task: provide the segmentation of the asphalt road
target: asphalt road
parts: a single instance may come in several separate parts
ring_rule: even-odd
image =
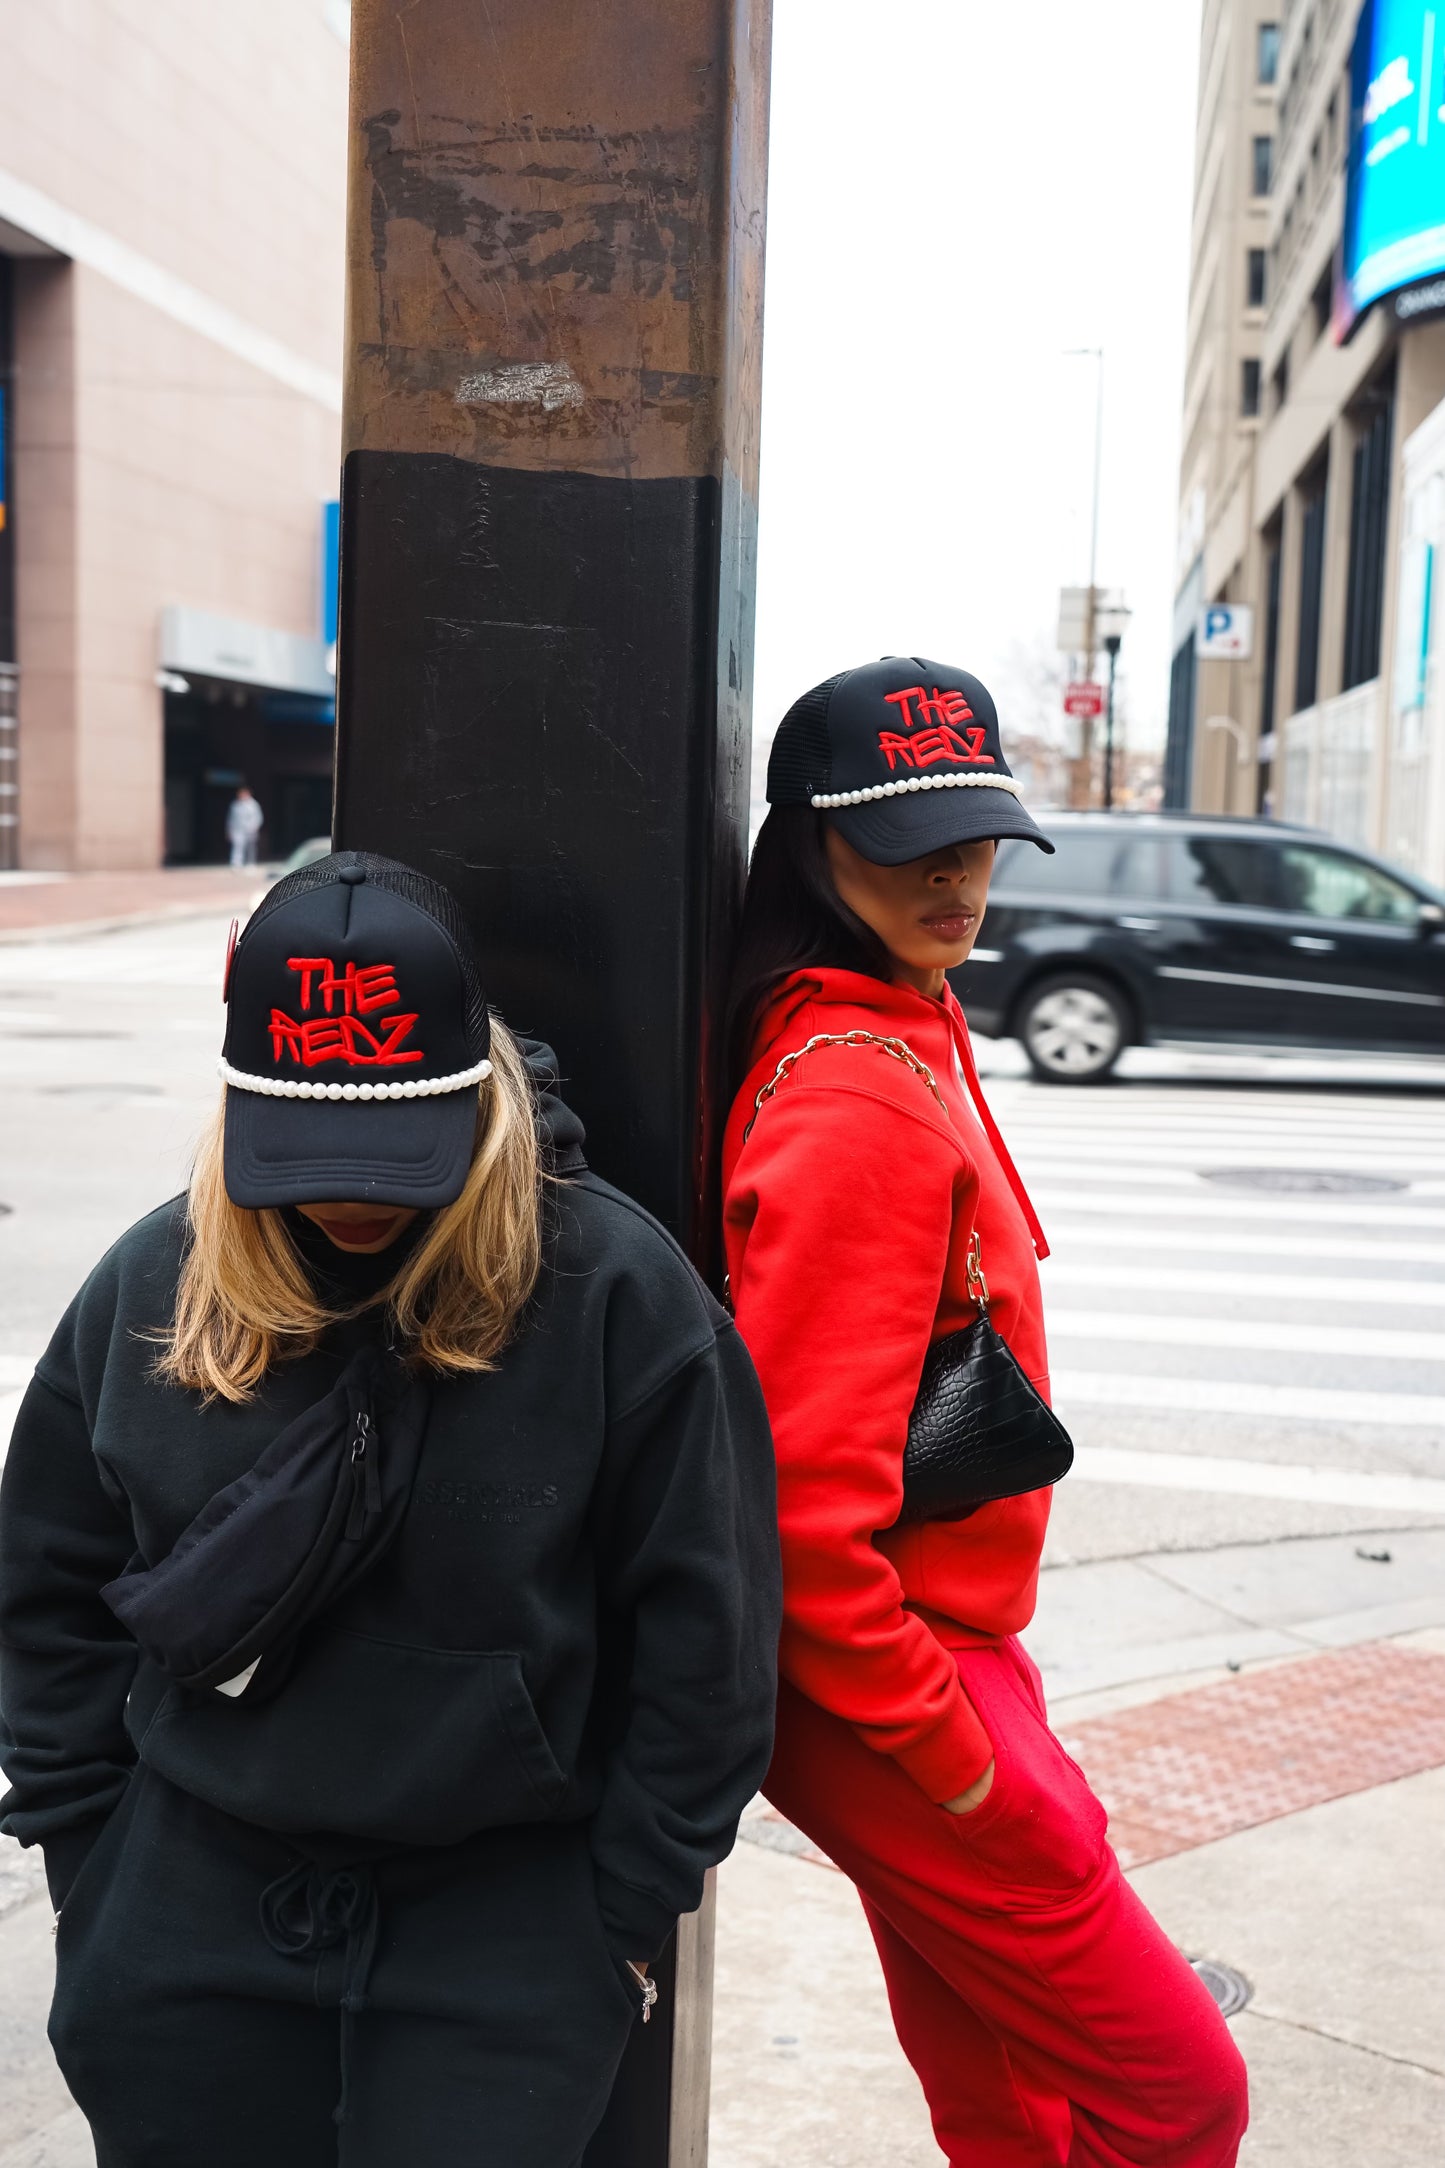
[[[1130,1056],[1117,1082],[1090,1091],[1033,1084],[1010,1047],[981,1048],[990,1094],[1054,1246],[1044,1274],[1056,1400],[1080,1450],[1075,1474],[1059,1490],[1031,1643],[1064,1721],[1292,1658],[1394,1638],[1444,1648],[1445,1490],[1445,1067],[1168,1053]],[[0,1440],[34,1359],[87,1269],[130,1222],[181,1187],[195,1139],[215,1104],[225,917],[0,947]],[[1367,1968],[1383,1955],[1442,2006],[1440,1953],[1400,1942],[1412,1910],[1376,1868],[1377,1900],[1404,1919],[1349,1959],[1377,2013],[1376,2035],[1343,2044],[1306,2014],[1256,2024],[1263,2119],[1245,2159],[1282,2168],[1422,2160],[1415,2137],[1445,2111],[1445,2038],[1421,2048]],[[720,1945],[729,2012],[719,2031],[714,2168],[786,2156],[799,2167],[846,2168],[853,2126],[839,2036],[817,2063],[750,2031],[749,1999],[779,1937],[872,1962],[833,1896],[795,1878],[816,1871],[745,1846],[724,1874]],[[0,1847],[0,2067],[6,2075],[0,2168],[68,2168],[91,2157],[42,2042],[48,1940],[32,1862]],[[898,2071],[882,2004],[871,1985],[847,2039],[851,2068]],[[936,2159],[905,2070],[897,2080],[899,2168]],[[1330,1826],[1299,1818],[1299,1845],[1323,1891],[1344,1866]],[[1169,1860],[1146,1870],[1187,1923],[1204,1887]],[[1300,2123],[1300,2101],[1332,2100],[1329,2135]],[[1363,1794],[1403,1815],[1408,1785]],[[760,2093],[754,2081],[766,2055],[779,2065]]]

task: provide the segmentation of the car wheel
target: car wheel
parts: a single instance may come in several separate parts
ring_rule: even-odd
[[[1130,1037],[1129,1022],[1122,999],[1104,982],[1090,977],[1068,975],[1044,980],[1025,997],[1016,1031],[1036,1076],[1051,1082],[1083,1083],[1098,1081],[1111,1072]]]

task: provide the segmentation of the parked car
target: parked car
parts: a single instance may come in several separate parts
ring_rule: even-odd
[[[1309,829],[1264,819],[1099,813],[1052,815],[1044,825],[1058,847],[1052,857],[1021,841],[1001,844],[981,941],[952,981],[972,1027],[986,1036],[1017,1037],[1040,1078],[1088,1083],[1106,1077],[1127,1045],[1174,1040],[1397,1053],[1445,1053],[1445,895],[1417,877]]]

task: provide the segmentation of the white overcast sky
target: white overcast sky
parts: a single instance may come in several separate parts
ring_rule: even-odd
[[[761,741],[792,698],[834,671],[890,651],[914,651],[972,669],[998,692],[1007,750],[1010,682],[1020,648],[1052,648],[1059,585],[1087,580],[1095,364],[1061,350],[1102,344],[1106,352],[1099,584],[1122,586],[1135,612],[1125,644],[1131,743],[1162,739],[1167,693],[1200,0],[775,0],[755,725]]]

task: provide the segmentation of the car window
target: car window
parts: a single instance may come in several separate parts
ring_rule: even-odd
[[[1379,869],[1345,853],[1309,844],[1289,843],[1280,852],[1284,910],[1341,919],[1412,926],[1418,924],[1421,900],[1417,894]]]
[[[1193,835],[1178,833],[1167,837],[1171,898],[1175,901],[1209,903],[1248,908],[1281,909],[1284,905],[1277,850],[1272,843],[1247,837],[1204,833]]]
[[[1100,829],[1054,832],[1055,851],[1052,856],[1039,852],[1036,846],[1018,842],[1002,847],[991,882],[992,893],[1003,894],[1027,890],[1030,894],[1138,898],[1161,894],[1158,838]]]
[[[990,881],[990,892],[996,893],[1009,888],[1017,888],[1025,885],[1024,876],[1027,872],[1026,857],[1036,858],[1040,855],[1036,846],[1005,840],[999,845]]]

